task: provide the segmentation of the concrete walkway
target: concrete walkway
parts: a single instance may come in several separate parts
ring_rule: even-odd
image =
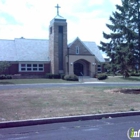
[[[89,76],[79,76],[78,79],[79,77],[79,82],[97,82],[99,80],[96,78],[92,78]]]

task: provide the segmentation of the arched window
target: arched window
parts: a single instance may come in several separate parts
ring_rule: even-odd
[[[79,46],[76,46],[76,54],[79,54]]]

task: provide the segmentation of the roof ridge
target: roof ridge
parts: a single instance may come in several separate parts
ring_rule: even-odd
[[[29,38],[16,38],[13,40],[18,40],[16,39],[23,40],[40,40],[49,41],[49,39],[41,39]]]
[[[84,41],[82,42],[87,42],[96,43],[94,41]]]
[[[0,39],[0,41],[14,41],[14,38],[13,40],[11,39]]]

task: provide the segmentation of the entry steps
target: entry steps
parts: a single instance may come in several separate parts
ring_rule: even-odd
[[[93,82],[98,81],[97,78],[93,78],[89,76],[78,76],[79,82]]]

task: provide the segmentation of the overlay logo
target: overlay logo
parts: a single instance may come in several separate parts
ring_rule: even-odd
[[[127,136],[129,140],[133,140],[133,138],[139,138],[140,136],[140,129],[137,131],[134,130],[134,128],[129,128],[127,132]]]

